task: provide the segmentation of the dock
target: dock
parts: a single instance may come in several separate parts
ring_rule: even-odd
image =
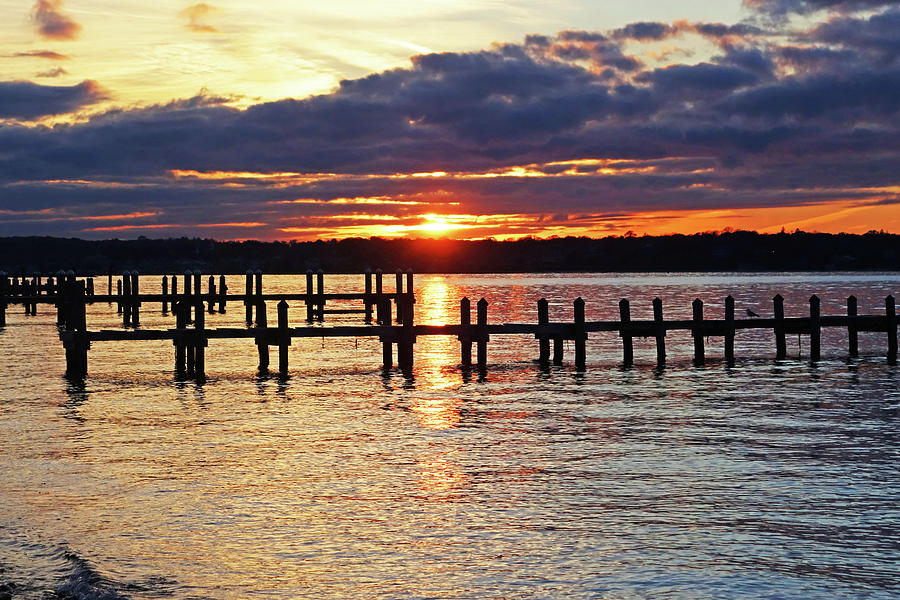
[[[575,368],[584,371],[587,362],[586,345],[589,335],[616,335],[621,339],[623,367],[634,363],[634,338],[654,338],[658,366],[666,365],[666,336],[669,331],[688,331],[693,339],[693,364],[702,365],[707,359],[707,338],[722,338],[722,356],[727,364],[735,364],[735,342],[740,331],[758,329],[772,332],[775,360],[785,360],[787,334],[809,335],[809,359],[814,362],[821,359],[821,333],[823,328],[846,329],[848,357],[859,356],[858,333],[865,332],[885,333],[887,364],[897,365],[897,322],[894,296],[886,296],[883,314],[859,315],[856,297],[849,296],[844,315],[822,315],[818,296],[809,297],[808,315],[786,318],[783,296],[773,297],[773,318],[736,319],[734,297],[725,298],[723,318],[709,318],[699,297],[692,302],[692,319],[665,320],[661,298],[652,299],[653,320],[632,320],[630,300],[620,300],[618,320],[586,321],[584,299],[574,299],[571,322],[550,322],[548,299],[537,299],[537,322],[488,324],[488,301],[481,297],[473,307],[469,298],[459,300],[459,322],[436,325],[415,324],[414,274],[411,270],[395,272],[395,290],[386,291],[382,270],[365,271],[363,293],[325,293],[323,271],[305,273],[305,290],[291,293],[264,293],[261,271],[247,271],[243,293],[233,293],[227,288],[224,275],[208,275],[206,291],[202,291],[203,274],[187,270],[182,276],[162,276],[161,293],[140,293],[141,276],[131,271],[117,276],[113,293],[113,274],[107,274],[107,294],[95,294],[94,277],[77,278],[70,270],[50,277],[12,277],[0,272],[0,328],[5,327],[9,305],[22,305],[26,315],[34,315],[39,304],[53,305],[66,358],[66,377],[82,380],[88,373],[88,352],[92,344],[114,341],[170,340],[174,347],[174,376],[204,380],[206,369],[205,350],[211,340],[247,339],[258,347],[258,373],[270,373],[270,349],[277,350],[277,375],[289,376],[289,348],[294,338],[377,338],[381,345],[383,369],[392,369],[395,363],[404,373],[413,370],[415,341],[422,336],[454,336],[460,344],[460,369],[487,370],[488,343],[496,335],[519,335],[536,340],[536,362],[543,367],[564,362],[564,342],[573,341]],[[114,306],[122,316],[122,329],[92,330],[88,329],[86,305],[104,302]],[[206,328],[206,314],[226,311],[229,303],[237,303],[244,308],[246,327]],[[141,308],[156,303],[164,313],[174,316],[173,327],[165,329],[139,329]],[[359,325],[322,325],[327,314],[358,314],[364,317]],[[275,303],[277,310],[276,324],[267,323],[266,303]],[[304,324],[299,325],[289,303],[301,308]],[[326,308],[337,302],[358,304],[357,308]]]

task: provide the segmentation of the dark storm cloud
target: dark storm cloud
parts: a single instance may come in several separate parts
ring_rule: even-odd
[[[82,26],[61,12],[62,0],[37,0],[32,9],[31,15],[40,36],[50,39],[67,40],[76,39]]]
[[[46,116],[68,113],[106,98],[106,92],[94,81],[87,80],[72,86],[45,86],[24,81],[0,82],[0,118],[10,119],[31,120]],[[46,76],[56,76],[54,73]]]
[[[759,11],[776,15],[785,15],[791,13],[808,13],[823,10],[850,11],[855,10],[874,9],[895,6],[896,2],[892,0],[744,0],[744,5]]]
[[[229,98],[203,96],[146,108],[112,110],[79,124],[50,127],[0,126],[0,231],[39,229],[44,209],[77,236],[90,216],[137,214],[108,224],[206,226],[212,213],[219,223],[265,222],[272,229],[368,212],[406,219],[431,211],[465,214],[550,214],[625,214],[631,211],[792,205],[867,197],[866,189],[899,185],[895,166],[900,160],[900,66],[888,59],[900,29],[892,27],[897,11],[890,9],[865,17],[837,14],[805,31],[785,30],[782,36],[748,25],[637,23],[613,32],[565,31],[554,36],[530,35],[520,44],[506,44],[478,52],[447,52],[414,57],[410,66],[341,82],[335,92],[305,99],[260,103],[243,110],[229,106]],[[27,119],[76,109],[99,98],[96,84],[57,88],[14,82],[0,85],[0,117]],[[699,63],[654,68],[625,53],[636,41],[675,38],[682,32],[698,33],[717,43],[716,56]],[[310,177],[278,180],[232,176],[222,180],[175,175],[173,171],[303,173]],[[409,198],[420,204],[353,205],[346,198]],[[405,174],[447,172],[447,176],[405,177]],[[512,168],[542,176],[508,176]]]

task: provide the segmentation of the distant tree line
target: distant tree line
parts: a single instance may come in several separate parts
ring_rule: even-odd
[[[270,273],[297,273],[321,268],[327,272],[360,272],[367,268],[381,268],[386,272],[409,268],[421,272],[593,272],[890,270],[900,269],[900,235],[874,231],[862,235],[795,232],[764,235],[743,230],[689,235],[607,237],[599,239],[580,237],[540,239],[462,241],[422,239],[352,239],[306,242],[219,241],[195,238],[87,241],[78,239],[42,237],[0,237],[0,269],[12,274],[49,274],[61,269],[72,269],[80,273],[99,273],[137,270],[143,273],[180,273],[187,269],[218,273],[241,273],[250,268]]]

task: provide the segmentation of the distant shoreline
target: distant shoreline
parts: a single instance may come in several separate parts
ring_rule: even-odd
[[[685,235],[627,237],[527,239],[501,242],[492,240],[464,241],[453,240],[356,238],[309,242],[226,242],[196,238],[116,240],[91,240],[45,237],[0,237],[0,269],[10,274],[50,274],[62,268],[91,274],[137,270],[143,273],[180,273],[187,269],[218,273],[243,273],[249,268],[271,273],[295,273],[321,269],[329,273],[358,273],[368,268],[380,268],[387,272],[410,268],[419,273],[471,274],[498,273],[644,273],[682,272],[715,273],[735,272],[900,271],[900,235],[873,231],[866,234],[831,234],[799,232],[771,234],[739,231]]]

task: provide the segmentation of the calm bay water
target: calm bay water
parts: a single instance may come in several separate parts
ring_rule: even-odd
[[[735,367],[721,363],[721,339],[709,339],[707,366],[691,367],[692,341],[686,333],[669,335],[667,368],[656,370],[654,340],[635,340],[635,368],[621,369],[619,338],[598,333],[589,339],[587,371],[576,373],[568,347],[566,365],[542,372],[534,362],[538,344],[524,335],[492,338],[485,379],[458,369],[458,343],[452,338],[420,338],[412,377],[380,370],[380,347],[375,340],[294,340],[290,379],[255,377],[256,351],[250,340],[209,342],[206,383],[174,382],[172,343],[95,343],[89,354],[89,376],[84,385],[67,383],[52,310],[42,306],[33,318],[14,308],[0,337],[0,474],[0,598],[888,598],[900,597],[900,374],[885,362],[885,334],[860,334],[861,359],[847,360],[845,331],[825,330],[822,362],[809,364],[806,339],[789,338],[788,360],[775,362],[771,332],[738,332]],[[784,294],[788,316],[806,315],[810,294],[822,297],[822,314],[844,314],[846,295],[857,295],[861,314],[883,314],[885,295],[900,293],[900,274],[513,275],[417,276],[417,322],[457,322],[460,297],[489,299],[489,322],[536,321],[536,299],[551,300],[551,320],[570,320],[574,297],[586,299],[588,319],[616,319],[619,297],[631,298],[633,319],[650,318],[652,296],[662,297],[667,318],[688,318],[693,297],[703,298],[709,318],[721,315],[725,295],[734,294],[739,316],[748,308],[770,317],[772,295]],[[87,317],[91,329],[120,327],[113,307],[92,306]],[[235,305],[224,315],[209,315],[208,326],[242,326],[243,306]],[[327,276],[327,291],[359,291],[362,277]],[[299,278],[269,276],[266,291],[303,291]],[[145,305],[142,328],[172,327],[172,319]],[[231,290],[243,290],[242,278],[230,278]],[[330,318],[329,323],[356,322],[353,316]],[[304,313],[299,304],[291,309],[292,323]]]

